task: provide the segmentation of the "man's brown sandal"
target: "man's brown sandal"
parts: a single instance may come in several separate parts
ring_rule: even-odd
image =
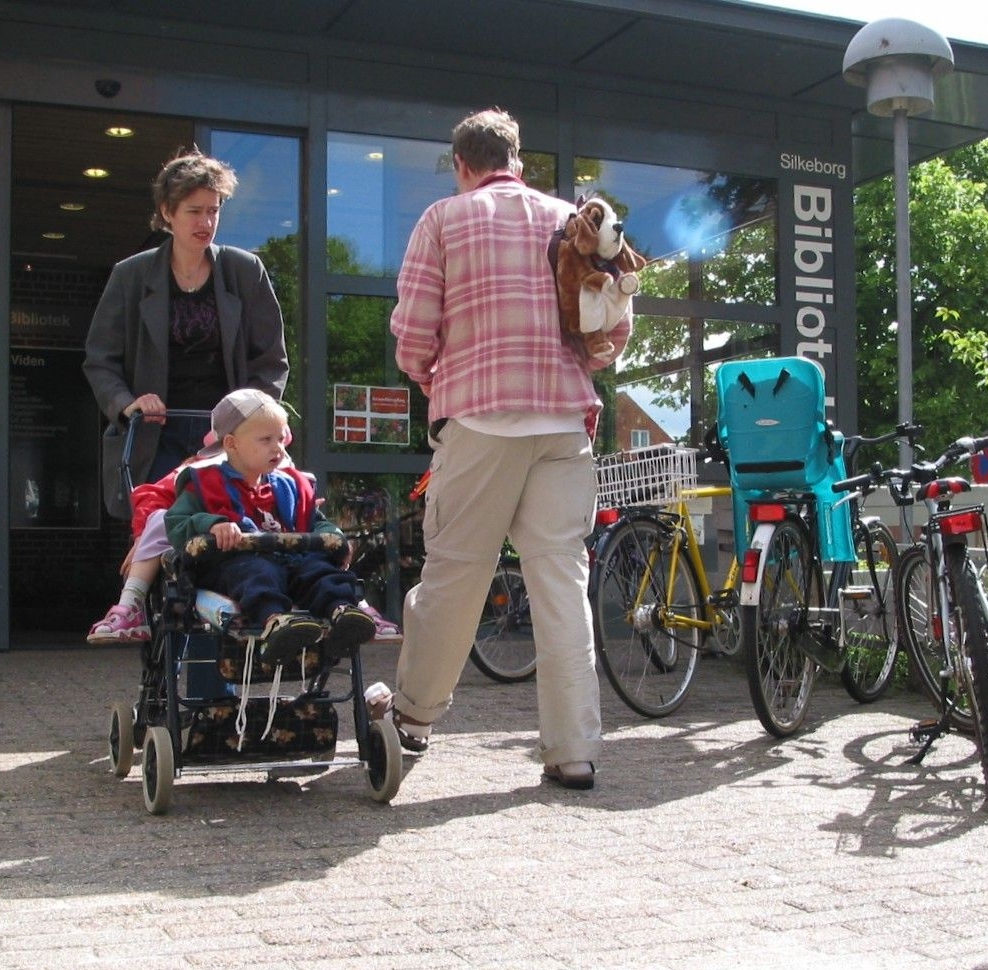
[[[595,770],[593,764],[589,762],[571,762],[558,765],[546,766],[543,772],[544,776],[568,789],[587,790],[594,788],[594,778]],[[584,769],[584,765],[589,766],[589,770]]]

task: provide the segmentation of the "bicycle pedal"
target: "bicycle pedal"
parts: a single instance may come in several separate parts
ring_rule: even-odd
[[[841,599],[852,600],[866,600],[874,598],[875,591],[873,587],[869,586],[848,586],[840,589],[840,595]]]
[[[797,642],[799,649],[822,668],[830,673],[840,673],[845,663],[845,657],[836,645],[831,635],[827,632],[819,632],[809,629],[802,633]]]
[[[942,735],[943,729],[939,720],[931,718],[926,718],[919,721],[910,727],[909,734],[911,741],[918,742],[936,738]]]
[[[732,588],[713,591],[707,598],[707,604],[716,608],[725,609],[731,609],[736,608],[739,604],[739,598],[736,590]]]

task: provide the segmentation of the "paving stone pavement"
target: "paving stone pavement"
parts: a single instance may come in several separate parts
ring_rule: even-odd
[[[733,660],[704,658],[692,695],[677,714],[651,722],[629,712],[602,681],[606,741],[595,790],[569,792],[542,781],[535,758],[535,685],[495,685],[468,665],[452,708],[423,759],[405,758],[405,780],[390,806],[371,801],[359,766],[270,782],[255,771],[178,779],[171,813],[155,818],[144,811],[138,767],[122,781],[108,771],[106,732],[111,701],[136,699],[137,652],[131,648],[53,648],[0,653],[0,969],[82,968],[317,970],[645,968],[649,970],[790,970],[988,970],[988,860],[985,794],[972,742],[960,735],[940,741],[921,767],[907,766],[909,724],[930,711],[920,696],[901,690],[871,706],[858,706],[832,680],[819,683],[807,726],[799,736],[780,743],[766,735],[753,715],[742,671]],[[393,646],[366,649],[367,679],[392,680],[396,650]],[[341,709],[341,755],[352,751],[352,714]]]

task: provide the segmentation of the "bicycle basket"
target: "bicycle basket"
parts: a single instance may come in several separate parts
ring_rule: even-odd
[[[596,473],[598,489],[598,503],[600,507],[624,507],[667,504],[678,500],[682,489],[697,487],[696,458],[698,450],[665,444],[602,455],[596,459]]]

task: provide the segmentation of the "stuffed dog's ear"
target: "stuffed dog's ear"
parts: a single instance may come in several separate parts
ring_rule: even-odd
[[[597,253],[598,235],[598,228],[588,216],[586,212],[581,212],[576,215],[576,229],[574,245],[577,251],[584,256],[589,256]]]
[[[571,213],[568,217],[561,231],[561,238],[567,239],[571,239],[577,235],[578,231],[577,218],[578,218],[577,213]]]
[[[623,241],[620,251],[615,261],[620,271],[625,272],[637,272],[641,270],[646,266],[648,261],[640,254],[630,247],[627,241]]]

